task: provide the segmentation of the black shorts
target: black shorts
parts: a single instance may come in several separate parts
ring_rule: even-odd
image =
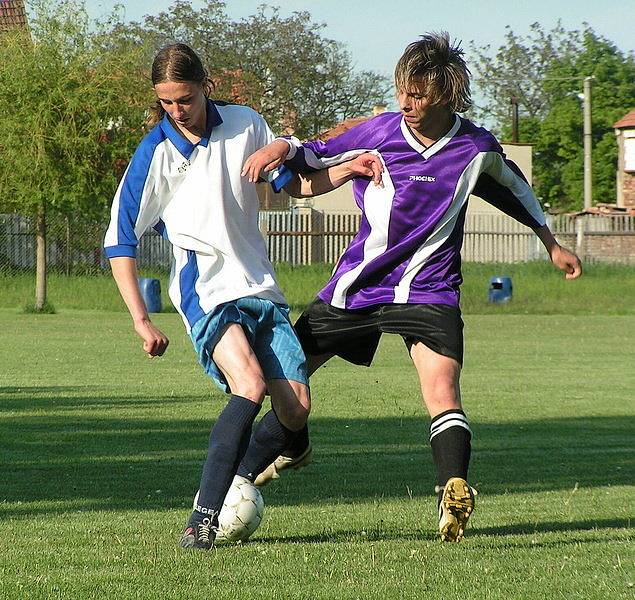
[[[460,308],[441,304],[380,304],[361,309],[347,310],[336,308],[316,298],[306,309],[294,325],[304,351],[308,355],[334,354],[354,364],[370,366],[382,333],[401,334],[409,350],[412,344],[419,341],[437,353],[454,359],[463,364],[463,324]]]

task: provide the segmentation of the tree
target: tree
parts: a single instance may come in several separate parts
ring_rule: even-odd
[[[4,108],[0,126],[0,212],[11,212],[34,217],[36,222],[36,310],[42,310],[46,302],[46,249],[47,215],[52,212],[70,215],[75,219],[104,216],[120,175],[121,158],[128,158],[140,136],[145,110],[150,103],[147,86],[136,69],[138,61],[130,47],[127,52],[109,52],[103,49],[107,31],[91,31],[83,3],[77,0],[37,1],[32,4],[33,13],[30,22],[30,32],[16,30],[5,33],[0,39],[3,59],[0,63],[0,103]]]
[[[592,103],[593,139],[593,197],[595,202],[614,202],[617,149],[612,124],[635,104],[635,56],[622,52],[608,40],[597,34],[587,25],[581,30],[567,31],[559,25],[547,33],[536,23],[531,26],[528,38],[518,36],[508,27],[505,43],[492,59],[489,46],[471,48],[476,54],[475,72],[478,89],[487,100],[487,109],[475,110],[479,117],[493,120],[495,129],[505,139],[511,133],[510,99],[515,96],[520,108],[519,141],[534,144],[534,184],[539,198],[560,209],[580,209],[583,204],[583,113],[580,98],[584,77],[593,77]]]
[[[189,44],[200,54],[216,85],[215,97],[250,105],[262,113],[275,131],[282,132],[291,129],[300,137],[310,137],[348,117],[369,114],[375,104],[384,104],[391,85],[385,77],[369,71],[356,72],[351,63],[351,56],[340,43],[323,37],[321,33],[324,26],[314,23],[308,12],[294,12],[290,17],[281,17],[278,9],[261,5],[255,14],[239,21],[231,21],[226,14],[223,0],[207,0],[200,10],[195,10],[188,1],[177,0],[168,11],[155,16],[146,16],[141,23],[120,23],[117,29],[119,39],[131,41],[145,49],[148,65],[153,54],[163,45],[179,41]]]

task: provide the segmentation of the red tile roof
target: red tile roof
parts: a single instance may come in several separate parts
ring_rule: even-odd
[[[326,141],[337,136],[362,123],[373,117],[371,116],[349,118],[338,124],[332,128],[320,133],[317,137],[318,140]]]
[[[613,127],[617,129],[618,128],[628,128],[635,127],[635,108],[628,113],[614,124]]]
[[[24,5],[24,0],[0,0],[0,32],[9,30],[18,27],[23,28],[27,28],[27,22],[26,13]]]

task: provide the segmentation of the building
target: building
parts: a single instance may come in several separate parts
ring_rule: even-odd
[[[618,163],[616,175],[617,183],[617,208],[635,209],[635,109],[633,109],[614,124],[615,133],[618,145]]]

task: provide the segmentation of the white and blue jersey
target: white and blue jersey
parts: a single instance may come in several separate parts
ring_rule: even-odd
[[[544,215],[529,185],[516,165],[505,157],[499,144],[491,133],[456,115],[453,126],[447,134],[429,147],[423,146],[408,127],[400,113],[385,112],[326,142],[314,141],[302,144],[293,138],[287,140],[292,146],[285,164],[298,173],[321,169],[349,160],[362,153],[370,151],[378,154],[384,166],[383,188],[372,185],[369,178],[356,177],[353,182],[354,199],[362,211],[360,230],[343,253],[330,280],[317,296],[325,302],[342,309],[353,309],[385,303],[446,304],[455,306],[459,305],[459,287],[462,281],[460,252],[468,197],[474,193],[522,223],[534,229],[545,224]]]
[[[254,152],[273,140],[274,136],[262,116],[248,107],[208,101],[206,131],[198,143],[192,144],[178,132],[166,115],[143,139],[132,158],[114,198],[109,226],[104,241],[106,257],[135,257],[140,236],[152,227],[172,243],[173,260],[169,289],[170,298],[184,320],[188,333],[194,323],[223,303],[243,297],[254,296],[281,303],[285,300],[276,280],[258,224],[258,199],[255,185],[240,175],[243,163]],[[273,175],[272,185],[277,192],[285,175]]]

